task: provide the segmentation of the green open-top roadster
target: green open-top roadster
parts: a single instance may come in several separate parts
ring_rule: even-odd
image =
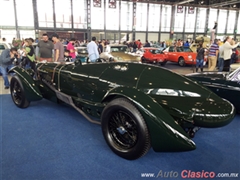
[[[78,60],[73,63],[38,63],[35,73],[17,66],[12,69],[15,75],[11,80],[10,87],[11,94],[13,101],[18,107],[23,108],[28,107],[31,101],[41,100],[43,98],[59,103],[62,102],[67,103],[78,111],[89,121],[97,124],[101,124],[103,135],[110,148],[118,155],[126,159],[136,159],[146,154],[151,146],[156,151],[183,151],[192,150],[196,148],[194,143],[191,138],[199,127],[207,127],[211,128],[224,126],[231,122],[235,114],[235,110],[233,105],[202,86],[182,76],[163,68],[156,66],[138,63],[118,62],[89,63],[81,64]]]

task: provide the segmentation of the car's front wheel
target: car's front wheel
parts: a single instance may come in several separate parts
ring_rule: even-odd
[[[102,114],[101,123],[103,135],[107,143],[114,153],[115,153],[121,157],[129,160],[133,160],[138,158],[146,154],[151,146],[150,143],[150,138],[147,126],[142,116],[136,107],[128,100],[124,98],[119,98],[111,101],[105,108]]]
[[[148,62],[147,61],[147,60],[143,55],[141,58],[141,62],[144,63]]]
[[[10,90],[12,99],[16,106],[18,106],[20,108],[25,108],[29,106],[30,102],[26,99],[25,94],[25,93],[24,89],[20,80],[17,76],[13,76],[10,83]]]
[[[159,63],[161,66],[165,66],[167,62],[167,60],[162,61],[164,62],[159,62]]]
[[[107,61],[103,58],[99,58],[95,61],[98,62],[105,62]]]

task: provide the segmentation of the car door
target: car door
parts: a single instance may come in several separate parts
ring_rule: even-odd
[[[176,51],[174,46],[170,46],[169,49],[168,54],[167,52],[168,57],[167,57],[169,61],[174,62],[178,62],[178,53]]]

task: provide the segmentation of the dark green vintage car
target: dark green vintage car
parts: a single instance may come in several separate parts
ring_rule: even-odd
[[[211,72],[195,73],[187,74],[186,76],[191,79],[208,88],[219,96],[231,102],[235,107],[238,113],[240,113],[240,67],[232,72],[215,72],[217,71]]]
[[[196,147],[190,136],[200,127],[205,127],[212,128],[224,126],[231,122],[235,114],[235,110],[233,105],[227,101],[219,97],[211,91],[187,78],[160,67],[138,63],[114,62],[91,63],[81,64],[78,60],[73,63],[41,63],[37,64],[37,69],[35,73],[30,70],[25,70],[19,67],[12,68],[15,74],[10,83],[10,90],[13,101],[18,107],[23,108],[28,107],[30,102],[39,100],[45,98],[58,103],[63,102],[68,104],[74,108],[79,112],[88,120],[94,123],[101,124],[103,135],[107,143],[114,153],[126,159],[132,160],[140,157],[147,153],[150,147],[157,151],[183,151],[194,150]]]

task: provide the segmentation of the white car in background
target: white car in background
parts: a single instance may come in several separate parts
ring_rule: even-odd
[[[12,45],[10,43],[4,42],[0,42],[0,54],[1,54],[3,50],[7,49],[11,49]]]

